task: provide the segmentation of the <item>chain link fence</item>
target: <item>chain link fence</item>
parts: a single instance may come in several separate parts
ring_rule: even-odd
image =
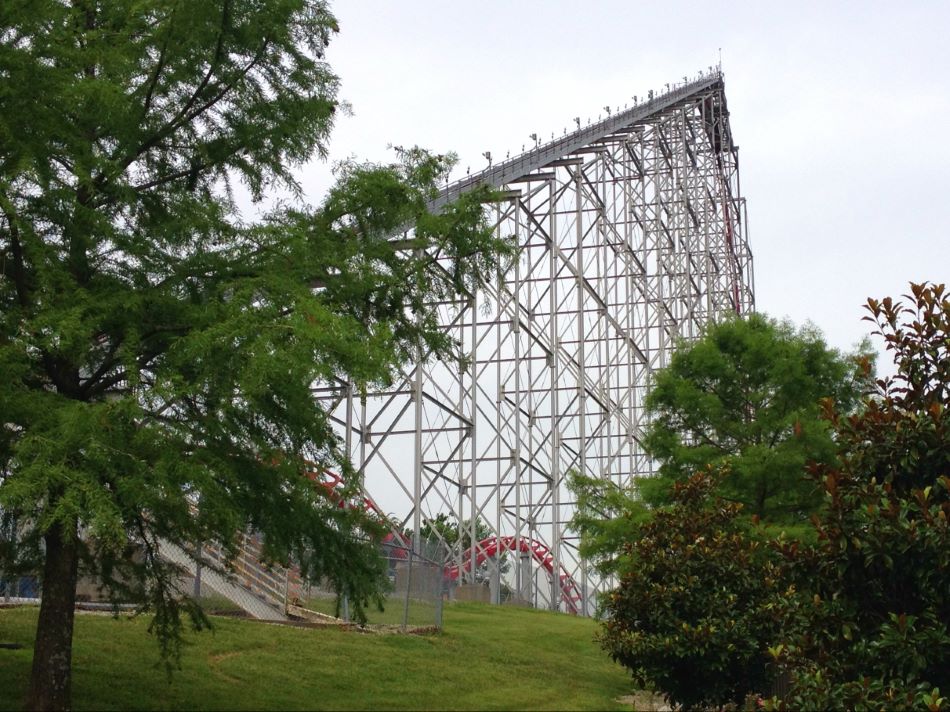
[[[297,568],[268,565],[262,559],[262,540],[258,534],[244,533],[238,543],[238,555],[229,562],[221,545],[207,544],[190,551],[168,541],[160,542],[159,550],[162,557],[179,570],[178,587],[182,594],[197,597],[208,612],[278,621],[300,618],[329,625],[357,624],[353,603],[340,596],[324,582],[304,582]],[[383,599],[382,610],[372,605],[365,612],[368,626],[384,629],[424,629],[441,627],[444,602],[450,600],[471,600],[500,603],[517,596],[508,587],[482,570],[460,582],[452,553],[443,540],[422,540],[416,552],[393,537],[380,548],[385,561],[389,585]],[[35,602],[42,593],[38,570],[24,571],[3,565],[9,558],[0,556],[0,603]],[[96,580],[81,577],[77,589],[77,600],[95,605],[104,603],[106,599]],[[16,531],[7,522],[0,530],[0,546],[10,546],[16,543]]]
[[[352,603],[323,582],[305,582],[296,567],[269,566],[262,561],[262,541],[258,534],[244,534],[241,538],[238,555],[230,562],[226,561],[223,549],[217,545],[203,545],[197,555],[187,554],[169,544],[162,545],[163,554],[182,569],[183,588],[191,587],[194,596],[199,597],[209,610],[220,613],[243,613],[258,618],[278,620],[293,617],[328,624],[349,624],[357,622]],[[421,547],[424,554],[417,553],[406,547],[390,543],[382,546],[381,553],[386,562],[389,586],[383,598],[382,611],[374,605],[364,611],[370,626],[410,628],[441,627],[443,603],[451,587],[440,545],[426,543]]]
[[[31,601],[38,599],[40,592],[35,553],[29,543],[23,541],[17,519],[12,513],[0,510],[0,603],[8,603]]]
[[[447,595],[446,568],[444,563],[414,552],[409,548],[387,545],[382,552],[388,568],[389,589],[384,596],[382,611],[373,605],[365,610],[368,625],[375,627],[410,629],[442,627],[443,602]],[[298,598],[290,600],[292,613],[301,613],[301,609],[348,623],[355,622],[353,607],[346,597],[338,597],[334,591],[320,584],[305,585],[299,589]]]

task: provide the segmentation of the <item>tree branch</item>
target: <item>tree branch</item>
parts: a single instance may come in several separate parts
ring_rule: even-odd
[[[98,381],[110,370],[115,366],[116,362],[115,356],[122,342],[120,337],[112,342],[98,369],[80,386],[80,392],[81,396],[88,396],[90,392]]]
[[[145,141],[120,163],[116,172],[122,172],[146,152],[183,125],[194,120],[212,108],[252,71],[262,59],[270,41],[266,37],[260,49],[248,65],[244,67],[232,81],[226,85],[213,97],[184,116],[181,111],[168,123]],[[105,185],[108,179],[105,174],[101,174],[95,181],[96,188],[100,188]],[[197,94],[197,90],[189,101],[189,106]]]
[[[200,163],[185,169],[183,169],[153,180],[133,186],[133,190],[137,192],[148,190],[202,171],[210,167],[210,163]]]
[[[109,377],[98,381],[95,387],[87,389],[84,394],[90,400],[103,395],[108,392],[115,386],[127,379],[127,372],[123,369]]]
[[[13,272],[12,277],[20,306],[25,308],[29,306],[29,291],[27,281],[26,270],[19,229],[16,223],[16,218],[14,206],[4,194],[0,194],[0,209],[8,222],[13,262]]]
[[[185,104],[173,118],[171,123],[173,124],[186,115],[197,100],[200,95],[208,85],[220,62],[223,51],[223,47],[225,34],[229,17],[230,0],[224,0],[222,7],[221,27],[218,36],[213,56],[207,72],[189,99]]]
[[[177,5],[173,7],[169,20],[169,27],[163,44],[160,53],[157,65],[150,79],[139,123],[143,123],[149,112],[154,93],[157,86],[158,80],[165,67],[167,59],[167,51],[172,35],[172,30],[174,23]]]

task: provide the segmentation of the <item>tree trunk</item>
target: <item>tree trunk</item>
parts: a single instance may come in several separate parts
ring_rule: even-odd
[[[755,500],[755,514],[761,519],[765,517],[765,506],[767,495],[767,489],[764,484],[760,484],[757,490]]]
[[[78,544],[75,526],[65,528],[57,523],[44,537],[46,549],[42,589],[42,598],[34,648],[30,690],[26,705],[26,710],[69,710],[71,702],[71,659],[78,563]]]

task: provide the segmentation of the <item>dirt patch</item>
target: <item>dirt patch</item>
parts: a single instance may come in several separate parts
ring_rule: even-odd
[[[441,629],[437,626],[408,626],[404,628],[397,624],[372,624],[360,625],[355,623],[342,621],[334,622],[308,620],[291,616],[288,621],[259,621],[266,624],[321,629],[334,629],[358,633],[374,635],[404,634],[413,635],[430,635],[439,633]]]
[[[661,696],[647,691],[642,691],[627,695],[622,696],[617,699],[618,703],[629,706],[638,712],[670,712],[671,708]]]
[[[252,619],[252,616],[245,611],[240,609],[220,609],[210,608],[205,610],[206,615],[212,615],[221,617],[225,617],[243,619]]]
[[[381,635],[398,634],[427,635],[438,633],[440,630],[438,626],[404,626],[396,624],[370,624],[360,625],[294,605],[288,605],[287,612],[291,619],[286,624],[318,628],[334,628],[362,633]]]
[[[215,665],[225,660],[236,657],[242,654],[242,651],[233,651],[229,652],[209,655],[209,662]]]
[[[238,683],[243,681],[240,678],[230,675],[219,668],[220,663],[243,654],[242,651],[233,651],[225,653],[213,654],[208,656],[209,667],[214,674],[229,682]]]

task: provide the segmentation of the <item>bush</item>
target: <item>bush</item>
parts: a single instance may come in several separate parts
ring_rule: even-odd
[[[630,669],[637,684],[655,689],[674,705],[695,706],[741,703],[749,691],[769,691],[774,674],[765,650],[778,633],[778,619],[770,602],[785,591],[777,552],[737,518],[741,506],[712,496],[724,473],[702,472],[674,486],[672,506],[656,511],[651,519],[641,525],[638,538],[628,546],[622,561],[620,585],[605,600],[604,611],[608,617],[599,637],[602,645],[616,661]]]

